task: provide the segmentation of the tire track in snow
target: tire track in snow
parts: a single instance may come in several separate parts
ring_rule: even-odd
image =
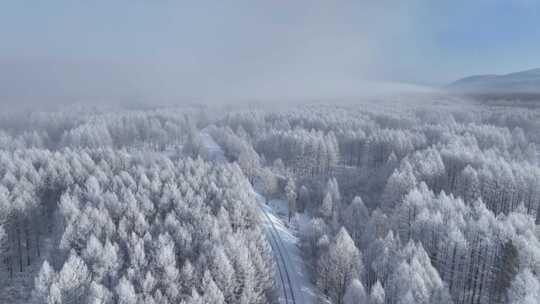
[[[285,299],[285,303],[290,303],[297,304],[295,297],[294,292],[292,285],[292,281],[289,274],[287,266],[282,249],[283,245],[279,236],[276,236],[277,230],[274,224],[269,216],[266,212],[261,206],[261,202],[258,202],[258,206],[262,213],[265,217],[269,225],[265,225],[265,229],[270,236],[271,241],[269,242],[276,244],[273,246],[274,256],[278,265],[278,269],[281,281],[282,281],[283,292]],[[283,277],[284,273],[288,284],[285,284]],[[283,270],[280,268],[278,259],[279,261],[280,259]],[[290,299],[287,295],[287,291],[289,291]],[[288,288],[284,287],[288,285]]]

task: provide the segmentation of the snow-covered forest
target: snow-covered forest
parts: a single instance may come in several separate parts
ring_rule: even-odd
[[[341,105],[318,103],[281,107],[183,107],[146,109],[72,106],[52,111],[25,111],[0,114],[0,303],[112,303],[133,304],[308,303],[292,287],[287,300],[282,271],[295,272],[289,261],[281,261],[289,252],[276,252],[278,241],[265,230],[258,196],[282,202],[284,228],[296,236],[302,263],[308,274],[315,303],[356,304],[440,304],[540,303],[540,109],[505,105],[492,106],[438,96],[423,102],[358,102]]]

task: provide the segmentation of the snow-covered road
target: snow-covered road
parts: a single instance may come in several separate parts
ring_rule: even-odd
[[[209,133],[206,127],[205,129],[201,130],[200,135],[201,140],[207,151],[206,150],[208,160],[210,160],[220,162],[226,162],[227,160],[224,153],[223,149],[218,145]]]
[[[290,228],[285,225],[282,218],[280,217],[279,206],[286,206],[286,202],[281,200],[272,200],[267,204],[265,199],[261,194],[257,193],[257,199],[261,212],[261,219],[263,224],[273,251],[277,266],[276,281],[281,291],[279,302],[287,304],[293,303],[300,304],[305,304],[315,303],[314,287],[311,283],[303,260],[298,245],[298,239]]]

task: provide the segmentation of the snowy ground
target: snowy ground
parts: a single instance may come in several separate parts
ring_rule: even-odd
[[[213,161],[222,162],[226,162],[227,160],[222,149],[215,141],[211,136],[206,129],[202,129],[204,130],[201,130],[200,135],[202,141],[207,150],[207,156],[209,160]]]
[[[288,212],[286,201],[276,199],[266,202],[266,198],[260,194],[256,192],[258,202],[261,212],[261,217],[269,242],[272,246],[273,254],[276,260],[276,264],[278,268],[275,275],[277,285],[280,291],[279,303],[288,304],[308,304],[315,303],[315,287],[311,284],[307,269],[299,249],[295,229],[285,224]],[[203,129],[200,134],[204,144],[207,149],[209,159],[220,162],[225,162],[226,158],[222,149],[215,141],[207,131]]]

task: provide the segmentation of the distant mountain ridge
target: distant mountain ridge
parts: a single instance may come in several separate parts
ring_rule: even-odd
[[[446,88],[452,91],[467,93],[540,93],[540,68],[500,75],[476,75],[463,78],[456,81],[446,86]]]

